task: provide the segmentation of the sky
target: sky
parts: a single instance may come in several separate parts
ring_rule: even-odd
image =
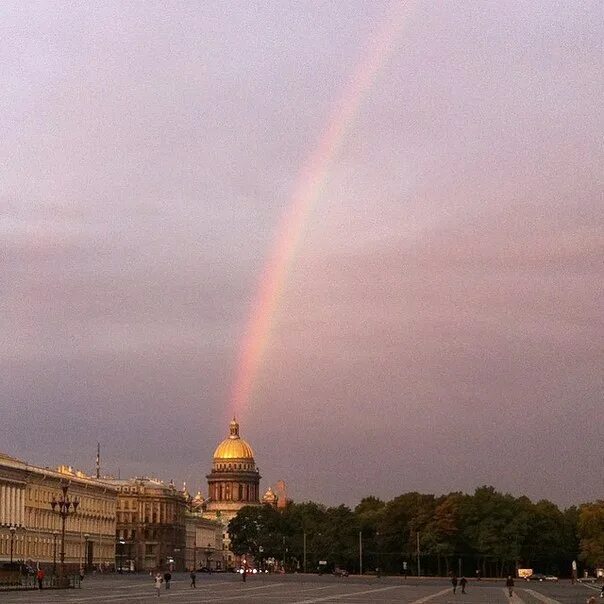
[[[228,433],[233,393],[261,292],[276,253],[284,262],[265,321],[246,399],[237,408],[241,434],[253,447],[265,488],[283,478],[293,499],[353,505],[369,494],[388,499],[407,491],[438,493],[473,490],[482,484],[566,506],[603,497],[604,451],[602,436],[602,173],[603,11],[601,2],[266,1],[262,2],[108,2],[2,2],[0,15],[0,451],[40,466],[68,464],[93,473],[97,441],[101,442],[103,471],[122,476],[151,475],[206,492],[213,450]],[[317,188],[292,233],[284,230],[300,187],[309,185],[308,165],[320,150]],[[354,82],[383,42],[386,46],[361,88]],[[339,136],[322,147],[335,123]]]

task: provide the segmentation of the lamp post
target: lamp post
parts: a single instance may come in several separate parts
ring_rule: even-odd
[[[381,536],[379,531],[376,531],[375,535],[376,535],[377,558],[377,564],[376,573],[378,578],[382,577],[381,576],[382,571],[381,566]]]
[[[57,512],[61,519],[61,543],[60,560],[59,587],[63,588],[68,587],[69,582],[65,575],[65,527],[67,518],[72,514],[76,514],[79,503],[78,498],[70,499],[68,495],[69,485],[61,486],[62,494],[58,500],[54,496],[50,503],[53,512]]]
[[[15,534],[17,529],[16,526],[12,525],[9,527],[10,535],[10,562],[12,566],[13,560],[13,556],[14,544]]]
[[[363,573],[363,550],[362,535],[362,531],[359,531],[359,574],[362,575]]]
[[[194,538],[193,549],[193,571],[196,571],[197,569],[196,553],[197,547],[196,537]]]
[[[56,565],[57,543],[57,539],[58,533],[55,529],[52,534],[53,534],[53,576],[56,576]]]
[[[84,536],[85,541],[84,556],[84,562],[83,566],[85,572],[89,570],[89,542],[90,536],[87,532]]]

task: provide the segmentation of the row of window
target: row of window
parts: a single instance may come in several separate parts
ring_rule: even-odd
[[[81,511],[90,511],[94,513],[108,514],[112,514],[115,508],[115,500],[99,497],[81,496],[77,493],[69,491],[67,496],[71,499],[78,499],[80,503],[78,509]],[[37,503],[50,507],[50,503],[53,499],[58,500],[63,496],[60,488],[53,489],[43,488],[36,485],[32,485],[27,489],[26,504],[31,505]]]
[[[25,520],[27,526],[42,530],[59,530],[61,526],[61,521],[58,513],[53,511],[49,508],[48,510],[32,509],[26,508]],[[107,533],[111,532],[114,522],[112,518],[91,518],[80,515],[78,509],[78,513],[70,517],[67,521],[71,527],[76,526],[81,532],[96,532]],[[75,525],[71,524],[75,521]]]
[[[222,464],[217,464],[216,469],[219,470],[254,470],[254,464],[228,463],[220,463]]]
[[[55,552],[58,559],[60,550],[60,538],[56,542],[56,553],[55,551],[55,541],[51,538],[44,538],[16,536],[13,543],[13,557],[17,559],[22,558],[40,558],[53,559]],[[81,556],[83,551],[83,542],[81,538],[76,542],[66,540],[65,547],[66,558],[77,558]],[[0,535],[0,556],[10,555],[10,538],[6,535]],[[111,556],[112,552],[113,544],[107,542],[104,547],[99,543],[97,537],[96,547],[103,547],[107,556]]]

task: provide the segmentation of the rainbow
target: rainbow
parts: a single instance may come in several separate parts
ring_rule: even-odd
[[[252,307],[252,311],[240,350],[239,361],[231,394],[230,415],[241,416],[248,410],[253,389],[270,333],[270,329],[294,254],[308,217],[320,196],[321,190],[331,166],[339,151],[346,132],[353,123],[363,99],[372,86],[378,74],[393,53],[403,27],[403,9],[408,9],[405,3],[397,4],[395,9],[378,32],[368,52],[359,63],[332,113],[331,117],[323,131],[317,145],[300,170],[288,210],[279,226],[276,239],[262,275],[260,287]]]

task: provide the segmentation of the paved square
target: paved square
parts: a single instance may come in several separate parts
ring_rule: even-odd
[[[446,579],[415,579],[363,577],[338,578],[330,576],[296,575],[276,576],[252,576],[244,583],[238,575],[229,574],[197,575],[197,589],[191,589],[188,575],[176,574],[169,590],[162,588],[159,598],[154,591],[152,578],[147,575],[86,577],[81,589],[62,591],[51,590],[19,592],[0,592],[0,601],[4,604],[29,604],[76,603],[91,604],[171,602],[175,604],[219,603],[282,604],[316,604],[334,602],[354,604],[425,604],[584,604],[589,596],[598,594],[600,589],[583,585],[572,585],[568,582],[549,584],[517,582],[514,596],[510,599],[502,581],[469,582],[466,594],[461,594],[459,587],[455,595]]]

